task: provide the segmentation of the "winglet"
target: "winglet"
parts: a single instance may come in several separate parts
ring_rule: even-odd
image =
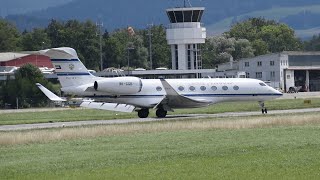
[[[160,80],[167,94],[167,95],[172,96],[179,96],[179,95],[173,88],[165,79],[161,78]]]
[[[192,99],[183,95],[179,94],[165,79],[160,79],[161,82],[166,92],[166,98],[162,100],[168,101],[165,103],[170,107],[174,106],[176,107],[197,107],[206,106],[212,103],[212,101],[209,101],[205,99]],[[161,101],[159,104],[160,104],[163,102]],[[182,105],[183,103],[183,106]]]
[[[43,86],[39,83],[36,83],[37,86],[50,100],[55,101],[66,101],[66,100],[59,97]]]

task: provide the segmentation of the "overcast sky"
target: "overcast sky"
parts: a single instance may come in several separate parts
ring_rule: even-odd
[[[9,14],[20,14],[36,10],[44,9],[51,6],[55,6],[72,1],[73,0],[0,0],[0,14],[3,18],[4,17]]]

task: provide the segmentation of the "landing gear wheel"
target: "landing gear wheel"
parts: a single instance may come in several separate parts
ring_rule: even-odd
[[[141,118],[147,118],[149,114],[149,109],[142,109],[138,111],[138,116]]]
[[[266,107],[264,106],[264,102],[259,102],[259,106],[260,104],[262,114],[267,114],[267,112],[268,112]]]
[[[162,118],[166,117],[167,113],[167,111],[163,110],[165,109],[159,108],[158,110],[157,108],[156,115],[158,118]]]
[[[268,113],[267,108],[262,108],[262,114],[267,114]]]

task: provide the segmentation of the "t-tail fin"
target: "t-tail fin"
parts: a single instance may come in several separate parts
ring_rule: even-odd
[[[41,50],[40,53],[49,57],[54,67],[62,88],[67,87],[78,86],[86,84],[93,83],[98,77],[93,76],[79,59],[76,52],[73,48],[66,47],[63,47],[59,48],[54,48],[45,50]]]

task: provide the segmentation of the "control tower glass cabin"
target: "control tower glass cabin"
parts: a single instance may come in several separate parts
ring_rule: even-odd
[[[202,61],[200,44],[205,43],[206,35],[206,28],[202,26],[201,21],[203,13],[205,9],[204,7],[189,7],[187,8],[172,8],[166,10],[170,23],[167,28],[166,35],[167,41],[171,48],[172,62],[172,69],[178,69],[182,70],[193,69],[202,69]]]

